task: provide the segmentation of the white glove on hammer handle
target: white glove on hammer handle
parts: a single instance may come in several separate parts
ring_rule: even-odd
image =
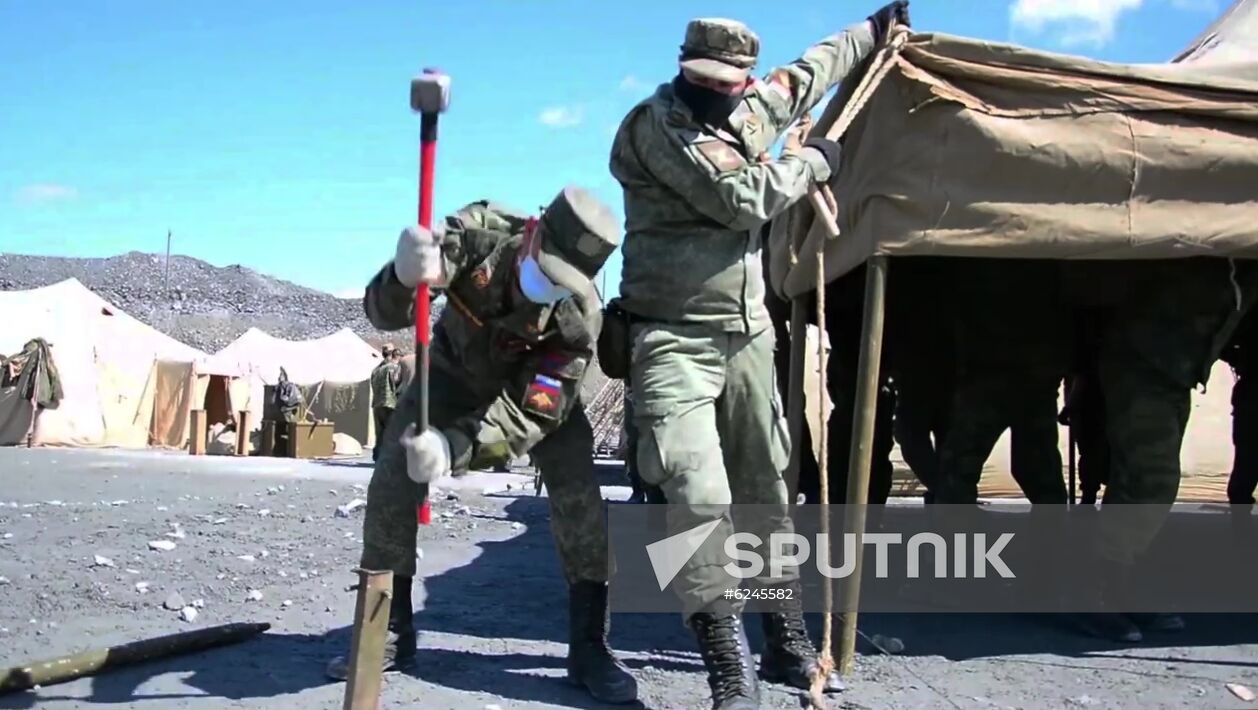
[[[449,475],[451,471],[451,452],[447,438],[438,430],[431,427],[421,435],[415,436],[416,426],[410,423],[400,439],[406,456],[407,476],[417,483],[425,484]]]
[[[393,264],[395,275],[400,283],[409,288],[414,288],[421,283],[425,283],[432,287],[439,288],[445,286],[444,262],[440,246],[440,236],[421,226],[412,226],[403,230],[398,239]]]

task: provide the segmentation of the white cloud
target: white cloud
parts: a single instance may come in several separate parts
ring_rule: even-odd
[[[553,106],[542,110],[537,119],[544,125],[554,128],[570,127],[578,125],[584,121],[584,110],[579,106]]]
[[[28,204],[44,203],[71,200],[78,196],[78,191],[74,188],[69,186],[51,183],[37,183],[23,186],[17,190],[14,196],[19,203]]]
[[[1118,18],[1123,13],[1137,9],[1143,4],[1143,0],[1016,0],[1010,11],[1011,21],[1014,26],[1037,34],[1051,28],[1060,44],[1067,46],[1085,45],[1102,46],[1113,39]],[[1176,2],[1191,2],[1200,0],[1172,0]]]
[[[341,289],[332,294],[338,298],[347,299],[361,299],[364,293],[364,287],[360,286]]]
[[[619,90],[627,92],[639,92],[647,88],[647,84],[643,81],[634,75],[630,74],[625,76],[619,83]]]

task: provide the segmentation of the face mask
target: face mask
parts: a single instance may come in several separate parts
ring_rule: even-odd
[[[529,254],[519,264],[519,285],[524,296],[530,301],[537,304],[547,304],[554,303],[572,294],[569,290],[552,282],[545,274],[533,256]]]
[[[694,84],[680,74],[673,81],[674,93],[691,111],[700,122],[714,126],[722,126],[737,107],[743,98],[742,94],[728,95],[710,88]]]

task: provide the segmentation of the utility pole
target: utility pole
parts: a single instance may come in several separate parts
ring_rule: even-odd
[[[171,240],[171,230],[168,228],[166,243],[165,274],[164,272],[164,291],[167,298],[170,296],[168,287],[169,267]]]

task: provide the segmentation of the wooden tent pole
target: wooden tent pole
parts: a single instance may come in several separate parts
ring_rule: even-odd
[[[842,675],[849,675],[854,668],[856,631],[863,560],[863,536],[865,532],[867,505],[878,398],[883,340],[888,259],[883,255],[874,255],[868,260],[865,281],[861,342],[854,406],[854,418],[848,464],[847,509],[844,518],[844,533],[854,535],[856,540],[856,558],[853,573],[840,580],[839,596],[848,611],[843,614],[839,648],[838,669]]]

